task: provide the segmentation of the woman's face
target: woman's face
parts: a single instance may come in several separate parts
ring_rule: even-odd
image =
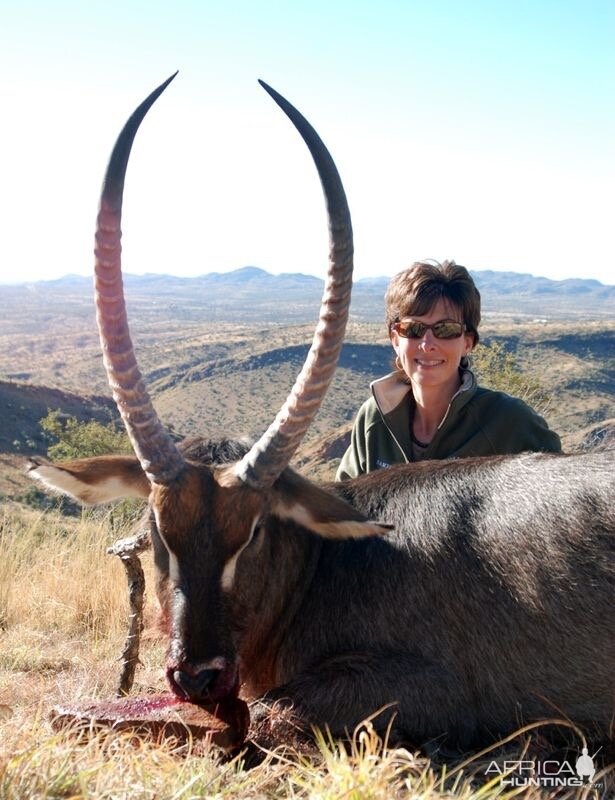
[[[441,388],[443,392],[454,392],[460,383],[458,370],[461,358],[472,350],[475,340],[471,333],[463,333],[460,337],[451,339],[438,339],[429,328],[420,339],[403,338],[394,330],[391,334],[391,341],[404,371],[414,386],[425,388]],[[426,315],[412,315],[402,318],[404,322],[409,320],[431,324],[444,320],[463,322],[460,310],[441,298]]]

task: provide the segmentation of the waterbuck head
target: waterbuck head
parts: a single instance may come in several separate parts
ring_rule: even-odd
[[[264,435],[250,449],[219,455],[200,452],[198,446],[178,447],[159,420],[139,372],[128,328],[121,273],[120,225],[124,179],[131,147],[137,130],[148,110],[174,76],[149,95],[128,120],[113,149],[103,186],[96,233],[95,292],[98,326],[108,382],[137,456],[88,459],[51,465],[39,462],[32,465],[31,475],[86,502],[103,502],[130,494],[149,498],[160,599],[169,621],[170,643],[166,676],[174,693],[193,701],[220,700],[237,692],[239,656],[250,622],[236,618],[241,609],[248,614],[251,592],[263,594],[263,581],[276,582],[276,575],[260,575],[257,554],[243,559],[251,564],[250,574],[238,575],[240,558],[248,552],[257,532],[279,537],[281,526],[300,535],[342,538],[380,534],[385,528],[369,521],[346,503],[297,475],[287,466],[318,409],[333,374],[343,340],[351,292],[353,243],[350,217],[344,190],[333,160],[313,128],[294,107],[266,84],[261,84],[294,124],[312,154],[324,191],[330,230],[329,268],[317,327],[307,359],[285,403]]]

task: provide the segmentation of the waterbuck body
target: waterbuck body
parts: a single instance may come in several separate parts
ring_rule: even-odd
[[[407,465],[385,469],[343,484],[319,487],[287,467],[321,402],[336,365],[348,313],[352,268],[352,231],[344,190],[330,155],[307,120],[274,91],[265,87],[293,122],[312,153],[323,186],[329,218],[330,260],[320,319],[306,363],[274,423],[252,447],[195,440],[178,447],[161,424],[141,380],[128,331],[121,279],[120,220],[125,167],[136,130],[166,82],[135,111],[116,143],[103,186],[96,239],[96,291],[97,315],[108,379],[137,455],[31,465],[31,475],[86,502],[104,502],[128,495],[148,498],[160,600],[170,637],[166,671],[169,687],[181,698],[196,702],[225,700],[241,690],[264,701],[261,708],[292,709],[293,725],[325,727],[341,736],[376,711],[375,726],[415,743],[442,736],[461,744],[506,732],[531,719],[565,717],[607,735],[611,729],[615,704],[615,458],[613,453],[558,456],[535,454]],[[271,716],[269,744],[282,730]]]
[[[609,735],[615,709],[615,452],[565,456],[532,454],[396,466],[344,483],[317,487],[287,468],[271,488],[264,502],[247,489],[240,506],[233,487],[224,487],[225,463],[243,450],[193,441],[183,450],[192,498],[183,497],[171,532],[154,499],[152,535],[159,574],[159,596],[167,618],[171,640],[168,667],[169,682],[179,694],[197,700],[236,691],[239,680],[248,695],[291,707],[303,725],[327,726],[341,736],[378,709],[386,709],[373,722],[382,732],[390,725],[396,739],[418,743],[437,738],[464,745],[508,732],[525,722],[546,718],[568,718],[603,736]],[[71,491],[79,497],[78,483],[92,480],[97,459],[36,467],[38,475],[61,490],[71,473]],[[361,515],[395,527],[363,537],[358,514],[349,513],[348,530],[342,528],[339,513],[346,503]],[[328,531],[324,529],[334,496],[342,500]],[[218,518],[226,491],[237,505]],[[127,459],[118,460],[117,481],[122,481]]]
[[[370,648],[380,653],[378,668],[367,671],[369,683],[381,693],[379,699],[393,703],[399,699],[399,732],[413,740],[446,735],[461,743],[509,732],[524,721],[562,716],[609,732],[615,710],[615,493],[614,486],[615,454],[562,457],[529,453],[511,458],[494,458],[400,467],[348,483],[337,490],[366,516],[392,523],[396,530],[380,538],[338,545],[330,544],[332,572],[350,559],[349,578],[337,587],[338,633],[345,627],[347,603],[355,609],[349,613],[359,642],[362,625],[368,661]],[[322,574],[334,601],[336,594],[323,562]]]

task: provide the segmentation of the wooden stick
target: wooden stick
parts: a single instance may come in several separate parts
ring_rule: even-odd
[[[122,666],[119,683],[116,692],[117,697],[128,695],[132,689],[136,667],[139,662],[139,653],[141,633],[143,629],[143,612],[145,588],[145,577],[140,560],[139,554],[151,546],[149,531],[145,529],[131,537],[121,539],[107,549],[107,554],[119,556],[125,569],[128,583],[130,614],[129,618],[128,633],[121,656]]]

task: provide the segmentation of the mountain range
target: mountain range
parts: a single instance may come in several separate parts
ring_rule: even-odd
[[[211,273],[196,277],[180,277],[161,274],[125,275],[126,292],[129,302],[149,304],[163,302],[180,317],[188,319],[207,315],[219,320],[232,320],[239,315],[245,320],[291,322],[304,322],[313,320],[325,284],[320,278],[299,273],[272,274],[258,267],[247,266],[227,273]],[[481,294],[484,317],[502,315],[519,319],[577,317],[592,319],[614,318],[615,312],[615,286],[603,284],[594,279],[568,279],[558,281],[522,273],[479,270],[471,273]],[[69,275],[56,280],[0,286],[0,302],[20,305],[61,303],[63,297],[69,304],[82,299],[89,303],[92,293],[92,280],[88,277]],[[390,278],[382,276],[357,280],[354,285],[351,313],[355,320],[363,322],[381,322],[383,315],[383,296]]]

